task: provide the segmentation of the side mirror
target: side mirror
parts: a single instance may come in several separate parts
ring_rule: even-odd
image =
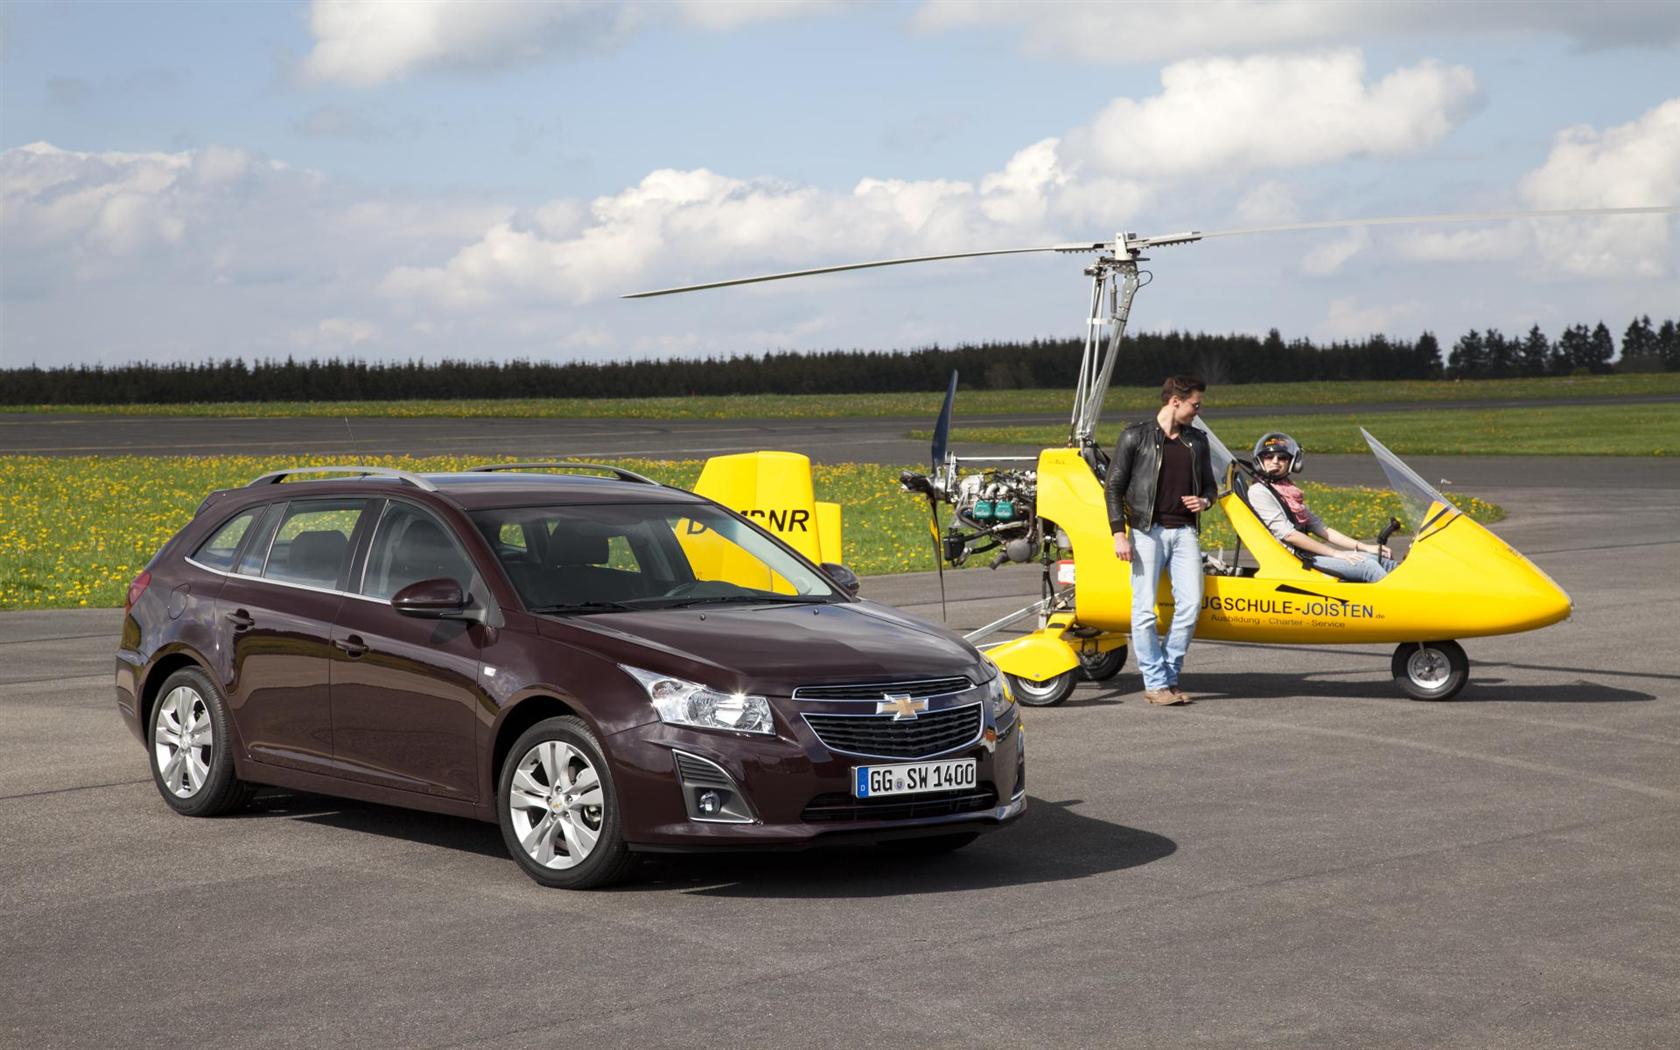
[[[823,563],[819,566],[827,576],[843,591],[849,596],[854,598],[858,596],[861,581],[853,571],[841,564],[835,563]]]
[[[457,581],[445,577],[415,582],[399,590],[391,599],[391,606],[401,614],[415,617],[440,619],[460,616],[467,610],[468,599]]]

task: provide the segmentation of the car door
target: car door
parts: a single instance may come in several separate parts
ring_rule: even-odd
[[[248,753],[259,761],[324,773],[332,768],[332,733],[328,675],[332,627],[341,606],[356,539],[369,503],[367,499],[298,499],[272,506],[217,596],[217,628],[220,633],[227,696],[239,734]]]
[[[483,601],[493,601],[449,527],[429,510],[397,498],[386,504],[372,538],[357,590],[341,606],[333,633],[331,694],[335,759],[354,777],[383,786],[476,801],[479,715],[488,702],[477,684],[485,626],[464,620],[419,618],[396,612],[389,599],[409,583],[448,577]]]

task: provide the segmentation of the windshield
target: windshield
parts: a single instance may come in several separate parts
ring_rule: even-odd
[[[1445,520],[1460,513],[1453,504],[1367,431],[1361,428],[1361,433],[1384,472],[1390,488],[1401,497],[1409,532],[1420,533],[1438,518]]]
[[[553,506],[484,510],[471,515],[528,608],[535,612],[595,613],[704,604],[833,601],[841,599],[816,568],[755,529],[718,508],[704,504],[660,504]]]
[[[1211,460],[1215,477],[1220,480],[1220,485],[1224,484],[1230,466],[1234,458],[1229,449],[1205,423],[1202,419],[1198,418],[1193,421],[1192,425],[1203,432],[1209,440]]]

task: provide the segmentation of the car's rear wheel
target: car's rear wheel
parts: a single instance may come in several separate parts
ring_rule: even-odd
[[[151,714],[148,739],[153,779],[166,803],[182,815],[208,817],[230,812],[245,806],[254,790],[235,777],[228,713],[219,692],[204,672],[192,667],[173,672],[161,686]]]
[[[1012,691],[1018,702],[1025,705],[1039,707],[1056,705],[1065,701],[1074,689],[1077,676],[1083,672],[1076,668],[1038,682],[1018,675],[1009,676]]]
[[[624,878],[634,860],[623,839],[620,805],[604,752],[588,725],[574,716],[551,718],[530,727],[513,745],[499,779],[498,801],[499,821],[509,853],[529,876],[545,886],[579,889],[603,887]]]
[[[1081,653],[1079,657],[1081,668],[1085,678],[1092,681],[1105,681],[1113,678],[1123,669],[1128,653],[1128,647],[1123,645],[1111,650],[1089,655]]]
[[[1438,701],[1450,699],[1460,691],[1468,680],[1469,661],[1463,649],[1458,643],[1449,640],[1418,643],[1405,643],[1397,647],[1391,660],[1391,670],[1397,684],[1414,699]]]

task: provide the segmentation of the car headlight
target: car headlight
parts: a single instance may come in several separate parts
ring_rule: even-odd
[[[761,696],[722,692],[698,683],[625,665],[619,667],[642,684],[662,721],[670,724],[762,734],[775,734],[769,701]]]
[[[994,666],[994,676],[990,681],[983,683],[994,722],[1001,725],[1013,717],[1015,700],[1008,684],[1007,676],[997,671]]]

